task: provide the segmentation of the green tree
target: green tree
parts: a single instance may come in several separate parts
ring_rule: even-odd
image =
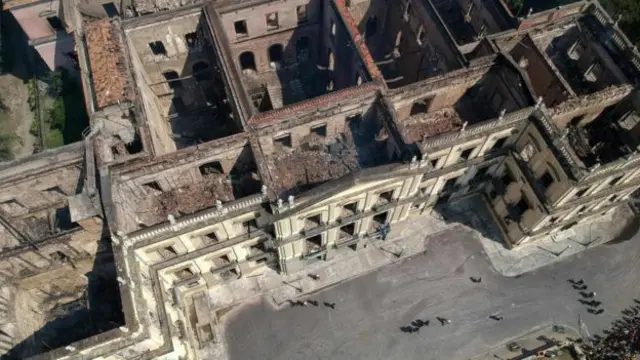
[[[609,13],[615,20],[621,14],[621,19],[619,23],[620,28],[623,30],[630,40],[637,44],[640,39],[640,1],[636,0],[601,0],[600,3]]]
[[[55,129],[64,130],[66,122],[65,106],[63,98],[60,97],[55,100],[52,106],[49,110],[48,114],[49,116],[50,126]]]
[[[12,148],[16,140],[15,136],[10,134],[0,134],[0,161],[8,161],[13,159],[14,157],[12,152]]]

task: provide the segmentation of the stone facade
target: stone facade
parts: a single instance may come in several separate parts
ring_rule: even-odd
[[[396,223],[439,210],[453,199],[480,192],[502,234],[499,240],[509,249],[590,220],[625,203],[640,184],[640,112],[639,92],[640,56],[596,1],[586,1],[517,20],[497,1],[443,1],[311,0],[228,0],[203,4],[164,4],[146,14],[111,22],[120,32],[126,81],[135,88],[135,99],[118,108],[90,108],[93,125],[84,142],[51,157],[51,166],[38,169],[38,157],[1,167],[14,185],[0,196],[2,216],[25,220],[37,213],[66,206],[76,225],[69,231],[35,237],[17,232],[4,241],[0,271],[6,284],[38,284],[33,280],[55,278],[50,269],[72,268],[84,258],[100,258],[101,251],[112,252],[123,317],[118,326],[39,354],[35,358],[158,359],[205,358],[216,337],[217,314],[224,309],[206,294],[214,285],[257,274],[267,266],[289,275],[343,252],[357,251]],[[49,186],[50,178],[75,179],[78,183]],[[448,11],[451,6],[465,13],[462,22]],[[97,239],[110,241],[110,246],[90,244]]]

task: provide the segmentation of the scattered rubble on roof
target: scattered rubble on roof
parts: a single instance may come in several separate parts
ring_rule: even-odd
[[[415,116],[410,118],[404,125],[407,141],[412,142],[419,142],[426,138],[449,132],[456,131],[462,128],[463,123],[456,111],[453,109],[449,108],[426,114],[419,116]]]

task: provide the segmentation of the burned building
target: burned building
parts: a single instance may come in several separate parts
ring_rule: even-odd
[[[211,295],[216,286],[271,269],[287,275],[378,240],[381,228],[431,212],[469,194],[479,194],[500,232],[500,240],[508,249],[569,228],[624,205],[640,184],[640,94],[637,90],[640,71],[640,54],[596,1],[587,0],[517,19],[499,1],[379,0],[223,0],[212,2],[125,2],[110,15],[80,7],[63,8],[72,29],[91,125],[80,143],[0,166],[1,310],[7,320],[0,332],[2,350],[15,358],[55,359],[59,358],[138,359],[211,358],[220,305]],[[80,324],[89,315],[92,326],[77,326],[78,332],[55,336],[57,326]],[[27,308],[39,314],[34,321],[21,324],[15,315]],[[110,289],[110,306],[94,300]],[[89,310],[96,307],[104,310],[102,318]]]

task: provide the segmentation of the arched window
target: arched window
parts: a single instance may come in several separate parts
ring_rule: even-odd
[[[395,47],[396,49],[401,50],[402,43],[403,39],[402,31],[398,31],[397,36],[396,34]]]
[[[301,36],[296,42],[296,54],[298,61],[305,61],[309,59],[310,39],[306,36]]]
[[[280,44],[275,44],[271,46],[270,46],[268,50],[268,54],[270,63],[271,68],[279,68],[282,63],[283,57],[283,46]]]
[[[376,33],[377,29],[377,18],[376,16],[372,16],[368,18],[365,29],[365,35],[366,37],[370,37],[374,35]]]
[[[335,61],[333,52],[332,52],[330,48],[328,51],[328,69],[331,71],[333,71],[335,66]]]
[[[192,67],[192,72],[196,82],[199,82],[208,80],[212,80],[212,76],[211,71],[209,68],[208,64],[204,62],[196,62]]]
[[[254,55],[252,52],[243,52],[239,57],[240,67],[242,71],[249,70],[256,71],[256,67]]]
[[[173,71],[167,71],[163,73],[163,75],[168,84],[169,88],[173,89],[177,89],[182,87],[182,83],[179,79],[179,76],[177,72]]]

